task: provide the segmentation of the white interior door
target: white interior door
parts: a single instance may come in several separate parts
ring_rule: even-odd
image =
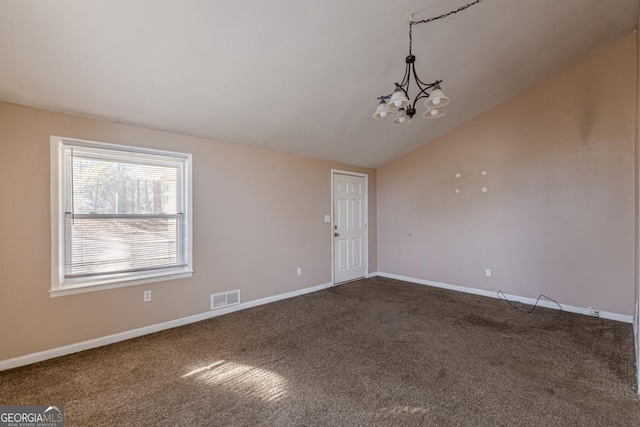
[[[334,172],[333,179],[333,199],[334,249],[333,253],[334,259],[334,283],[344,282],[365,276],[367,259],[367,237],[366,186],[365,177],[361,176],[348,175]]]

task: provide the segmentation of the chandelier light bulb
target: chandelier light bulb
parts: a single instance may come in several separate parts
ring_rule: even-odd
[[[446,113],[446,111],[445,110],[440,108],[441,109],[432,109],[428,110],[423,113],[423,117],[427,118],[432,119],[443,117]]]
[[[378,105],[375,112],[372,117],[375,119],[382,119],[388,117],[388,116],[391,111],[388,106],[384,98],[385,97],[381,97],[380,103]]]
[[[438,84],[424,103],[424,106],[429,109],[436,108],[440,108],[445,106],[449,104],[450,100],[441,89]]]
[[[404,108],[400,108],[397,113],[393,121],[394,125],[401,125],[408,124],[410,121],[410,117],[407,116],[406,111]]]
[[[388,106],[392,108],[401,108],[405,107],[411,103],[403,91],[398,87],[396,87],[388,102]]]

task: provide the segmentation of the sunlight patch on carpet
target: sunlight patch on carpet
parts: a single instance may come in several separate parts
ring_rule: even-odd
[[[268,370],[225,360],[220,360],[209,365],[194,369],[180,378],[194,378],[207,384],[223,387],[228,390],[239,395],[249,397],[256,397],[264,401],[271,402],[278,401],[284,396],[287,390],[287,381],[280,375]]]

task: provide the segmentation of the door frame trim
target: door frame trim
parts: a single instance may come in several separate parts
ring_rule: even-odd
[[[369,189],[368,174],[337,169],[331,169],[331,227],[330,232],[331,240],[331,284],[335,286],[335,270],[334,219],[334,177],[336,174],[361,177],[364,177],[365,181],[365,205],[364,209],[365,223],[364,244],[365,252],[364,256],[365,268],[365,277],[369,277],[369,218],[368,211]]]

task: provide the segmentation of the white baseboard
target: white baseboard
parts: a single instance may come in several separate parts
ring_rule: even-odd
[[[400,275],[382,272],[378,272],[377,275],[383,277],[424,285],[451,290],[494,298],[499,298],[497,292],[437,282]],[[626,323],[633,323],[633,316],[603,311],[599,311],[599,317]],[[586,308],[560,303],[564,311],[586,315],[588,315],[588,309]],[[510,300],[532,305],[536,303],[536,299],[508,294],[504,295]],[[554,309],[559,309],[555,303],[541,299],[538,303],[538,306]]]
[[[365,278],[370,278],[375,277],[379,275],[379,272],[375,271],[377,272],[373,272],[366,274]]]
[[[54,358],[126,340],[204,320],[234,312],[318,291],[331,287],[333,283],[326,283],[310,287],[276,295],[250,301],[226,308],[202,313],[162,323],[139,328],[94,339],[26,355],[0,361],[0,371],[27,365]]]

